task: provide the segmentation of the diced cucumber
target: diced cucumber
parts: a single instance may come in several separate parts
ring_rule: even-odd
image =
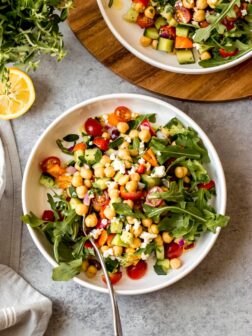
[[[150,175],[142,174],[141,176],[142,182],[148,186],[148,188],[151,188],[160,184],[161,180],[160,178],[152,177],[148,176]]]
[[[102,157],[102,152],[97,148],[93,148],[91,149],[87,149],[86,148],[84,157],[87,163],[87,164],[92,165],[100,161]]]
[[[74,151],[74,159],[77,164],[79,163],[81,157],[85,158],[84,157],[84,151],[82,150],[78,150]]]
[[[173,27],[175,27],[179,24],[178,23],[173,17],[169,20],[168,21],[169,25]]]
[[[156,249],[156,256],[157,260],[164,260],[165,254],[164,247],[163,245],[161,246],[157,246]]]
[[[71,198],[69,203],[71,208],[71,209],[75,209],[77,205],[82,204],[81,200],[77,198]]]
[[[114,181],[117,182],[119,181],[120,177],[124,176],[123,175],[122,173],[118,172],[114,177]]]
[[[167,20],[161,16],[160,16],[156,19],[155,24],[155,26],[158,31],[162,26],[167,25]]]
[[[172,40],[160,37],[158,43],[157,49],[161,51],[165,51],[165,52],[169,53],[173,51],[174,41]]]
[[[134,8],[130,8],[123,16],[124,20],[125,20],[131,23],[135,23],[137,20],[137,18],[139,14]]]
[[[180,25],[179,24],[176,28],[176,36],[184,37],[188,37],[189,31],[189,27],[184,26]]]
[[[127,246],[130,246],[126,243],[122,241],[121,236],[120,234],[116,234],[112,240],[111,244],[115,246],[129,247]]]
[[[112,221],[110,225],[110,231],[111,233],[115,233],[120,234],[122,232],[123,224],[123,223],[118,220],[119,221]]]
[[[176,53],[179,64],[190,64],[195,63],[194,55],[193,54],[192,50],[186,49],[182,50],[176,50]]]
[[[104,190],[108,188],[107,181],[108,183],[109,178],[99,178],[101,179],[96,179],[95,182],[92,183],[92,185],[93,187],[98,189],[100,190]]]
[[[55,186],[55,181],[53,177],[48,174],[44,173],[42,174],[41,175],[39,181],[40,184],[48,188],[51,188]]]
[[[146,28],[144,32],[144,36],[145,36],[153,40],[157,40],[159,37],[159,35],[158,30],[154,27],[149,27],[151,28]]]
[[[165,260],[161,260],[157,261],[157,264],[162,267],[163,271],[167,274],[169,270],[170,266],[170,264],[169,259],[163,259]]]
[[[133,234],[129,232],[125,231],[124,230],[121,236],[121,240],[126,244],[131,245],[133,244]]]

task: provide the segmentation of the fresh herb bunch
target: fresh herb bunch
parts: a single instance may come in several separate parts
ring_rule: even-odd
[[[18,66],[22,66],[27,70],[32,69],[36,69],[39,63],[38,55],[43,54],[48,54],[60,61],[66,54],[64,48],[63,37],[59,30],[59,23],[66,20],[68,12],[72,5],[72,0],[0,0],[0,80],[6,84],[8,81],[8,71],[6,67],[8,63],[13,63]]]

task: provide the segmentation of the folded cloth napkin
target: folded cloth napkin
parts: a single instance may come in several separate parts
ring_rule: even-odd
[[[7,266],[0,264],[0,336],[41,336],[45,333],[52,311],[52,305],[51,301],[36,291],[16,273],[12,269]]]

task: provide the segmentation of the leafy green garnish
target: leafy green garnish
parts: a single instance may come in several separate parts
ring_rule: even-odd
[[[79,274],[81,269],[82,262],[82,258],[78,258],[80,259],[73,260],[69,262],[63,262],[58,265],[60,266],[58,266],[53,269],[52,278],[55,281],[67,281],[71,279],[75,276]]]
[[[112,273],[116,271],[117,271],[118,267],[120,266],[120,262],[116,259],[112,260],[112,259],[108,257],[109,258],[105,258],[105,265],[108,272]]]
[[[117,139],[109,143],[109,148],[113,148],[111,149],[117,148],[122,144],[124,140],[123,137],[118,137]]]
[[[136,218],[145,218],[144,214],[140,211],[135,210],[135,211],[132,210],[128,204],[124,203],[114,203],[112,204],[114,209],[117,214],[125,216],[130,216]]]
[[[57,145],[61,151],[65,154],[69,155],[73,155],[73,152],[69,151],[69,149],[65,147],[64,148],[63,141],[59,139],[57,139],[56,142]]]
[[[161,275],[166,275],[167,273],[165,272],[160,264],[159,265],[157,261],[153,267],[156,273],[156,274]]]
[[[79,135],[75,134],[69,134],[63,138],[64,141],[69,142],[75,142],[79,139]]]
[[[139,116],[134,120],[129,121],[128,124],[131,130],[132,129],[137,129],[144,120],[147,120],[154,123],[155,121],[156,123],[156,115],[154,114],[142,114]]]

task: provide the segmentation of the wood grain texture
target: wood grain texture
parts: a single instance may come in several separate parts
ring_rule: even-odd
[[[154,67],[144,62],[137,58],[125,49],[114,37],[107,26],[101,15],[95,0],[75,0],[75,7],[71,12],[69,18],[69,24],[74,33],[82,44],[94,56],[107,67],[120,76],[130,82],[143,88],[165,96],[171,97],[176,99],[207,102],[235,100],[252,96],[252,59],[249,60],[234,68],[217,73],[202,75],[186,75],[167,72]]]

